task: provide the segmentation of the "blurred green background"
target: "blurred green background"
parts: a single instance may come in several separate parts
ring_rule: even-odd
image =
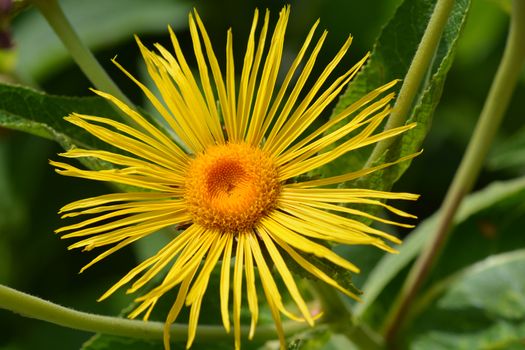
[[[57,214],[59,207],[73,200],[108,192],[109,188],[97,183],[63,177],[55,174],[47,162],[57,157],[60,147],[53,142],[15,131],[0,129],[0,283],[79,310],[111,315],[118,314],[131,300],[121,295],[98,304],[95,300],[134,264],[145,253],[132,248],[123,251],[79,275],[78,270],[90,260],[91,254],[66,250],[68,244],[54,235],[52,231],[62,225]],[[416,203],[405,203],[405,209],[424,219],[437,210],[469,139],[496,69],[505,42],[508,20],[504,1],[474,0],[465,30],[461,38],[454,63],[445,84],[442,100],[435,114],[432,128],[423,146],[424,152],[395,186],[396,190],[420,193],[422,198]],[[132,34],[137,34],[147,44],[168,43],[166,26],[170,24],[175,30],[186,51],[192,51],[186,16],[193,6],[203,18],[219,56],[223,53],[227,27],[233,27],[236,58],[241,60],[254,8],[270,8],[274,19],[285,1],[255,1],[95,0],[61,0],[66,14],[109,73],[135,103],[145,104],[139,90],[109,61],[117,54],[119,62],[136,75],[145,79],[145,72]],[[350,32],[355,38],[344,66],[349,66],[370,50],[383,25],[392,15],[400,0],[383,1],[312,0],[308,1],[291,1],[292,11],[288,30],[284,60],[293,58],[309,28],[317,18],[321,17],[321,28],[326,28],[330,33],[317,67],[329,61]],[[14,19],[11,28],[15,44],[16,66],[12,75],[19,83],[57,95],[88,96],[90,84],[70,58],[39,13],[30,7]],[[525,77],[523,73],[498,138],[476,187],[481,188],[493,181],[509,179],[523,174],[525,167],[525,130],[522,126],[525,119]],[[63,328],[0,310],[0,350],[45,349],[78,349],[92,334]],[[493,239],[490,231],[498,224],[499,216],[489,215],[489,219],[481,220],[465,233],[475,237],[464,244],[468,247],[473,242]],[[504,212],[516,220],[523,218],[524,205],[514,205]],[[361,280],[365,279],[370,269],[365,266]],[[521,228],[514,235],[524,235]],[[352,260],[368,258],[350,256]]]

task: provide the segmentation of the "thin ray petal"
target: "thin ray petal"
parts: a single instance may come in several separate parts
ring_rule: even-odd
[[[159,130],[142,116],[140,114],[133,110],[123,102],[115,97],[99,90],[91,89],[94,93],[108,100],[114,104],[153,137],[160,142],[178,157],[182,159],[186,159],[186,154],[182,150],[175,142],[162,132]]]
[[[352,272],[358,273],[359,269],[353,264],[342,258],[329,249],[305,238],[270,218],[267,218],[260,223],[267,228],[267,233],[271,235],[272,238],[279,236],[290,245],[307,253],[311,253],[315,255],[326,259]]]
[[[342,183],[360,178],[375,172],[386,168],[412,159],[420,155],[422,151],[400,158],[397,160],[392,162],[384,163],[380,165],[348,173],[341,175],[329,177],[321,179],[297,182],[295,183],[287,184],[286,187],[308,188],[315,187],[319,187]]]
[[[264,123],[266,115],[270,106],[271,99],[276,82],[283,50],[284,40],[285,33],[290,11],[289,7],[284,7],[279,14],[279,19],[274,30],[271,40],[270,48],[265,61],[261,75],[258,89],[252,113],[252,118],[250,122],[245,140],[250,144],[258,144],[262,136],[262,127]]]
[[[177,318],[181,310],[189,288],[191,282],[198,268],[196,268],[187,275],[189,276],[185,278],[181,285],[175,301],[170,310],[168,314],[164,325],[163,338],[164,345],[165,349],[170,350],[170,336],[171,326]]]
[[[304,139],[300,140],[295,144],[289,148],[281,155],[280,159],[286,159],[287,155],[300,149],[307,145],[321,135],[322,135],[346,118],[350,116],[357,111],[365,107],[376,99],[379,95],[392,88],[399,81],[395,80],[370,92],[332,118],[322,126],[308,135],[306,135]],[[362,115],[361,119],[357,116],[351,120],[348,124],[357,124],[361,122],[366,115]]]
[[[241,345],[240,340],[240,315],[241,309],[242,287],[242,273],[244,262],[244,253],[243,251],[245,246],[244,241],[246,238],[244,233],[240,233],[237,237],[236,259],[235,260],[233,282],[233,313],[235,348],[239,350]]]
[[[135,202],[139,203],[144,201],[158,199],[167,199],[172,197],[173,195],[169,193],[143,192],[128,192],[126,193],[112,193],[84,199],[76,201],[62,207],[59,212],[60,213],[86,208],[94,207],[99,206],[106,204],[118,202]]]
[[[217,108],[215,97],[210,84],[202,84],[206,101],[207,109],[210,115],[210,129],[213,133],[216,140],[222,142],[224,138]],[[175,34],[169,26],[170,38],[176,55],[176,59],[184,75],[193,89],[193,94],[198,95],[199,91],[199,87],[194,78],[193,73],[186,61]]]
[[[191,305],[190,315],[188,327],[188,333],[187,348],[190,348],[195,338],[199,315],[203,297],[207,288],[210,276],[213,269],[216,265],[219,258],[224,249],[225,244],[227,239],[226,235],[222,235],[219,239],[214,242],[208,253],[204,264],[186,297],[186,306]]]
[[[307,322],[313,327],[314,322],[309,311],[307,306],[298,289],[293,277],[281,255],[271,240],[269,235],[266,231],[264,225],[262,225],[262,229],[259,234],[263,241],[277,269],[289,291],[293,299]]]
[[[231,235],[227,235],[227,239],[222,262],[221,273],[220,293],[221,313],[222,320],[225,330],[229,334],[231,325],[230,326],[229,311],[228,307],[229,305],[230,281],[231,260],[233,245],[233,235],[229,234]]]
[[[289,318],[301,322],[305,320],[295,315],[286,309],[283,304],[281,295],[273,277],[262,253],[262,251],[255,235],[247,235],[246,239],[247,239],[250,245],[252,254],[258,268],[260,279],[264,289],[268,291],[268,293],[272,295],[272,302],[279,311],[284,314]]]
[[[360,301],[359,297],[350,291],[347,290],[341,286],[333,279],[326,274],[317,267],[309,262],[299,254],[285,242],[278,237],[273,239],[303,268],[326,283],[336,288],[343,293],[352,298],[358,301]]]
[[[254,334],[259,314],[257,296],[255,283],[255,279],[254,266],[251,249],[249,243],[246,238],[244,241],[245,265],[245,270],[247,290],[247,294],[248,304],[251,315],[251,322],[249,334],[249,340],[253,339]],[[255,234],[253,233],[246,233],[249,234]]]
[[[255,9],[252,23],[245,53],[239,86],[238,100],[237,105],[236,116],[238,120],[238,135],[239,139],[243,139],[245,133],[247,128],[251,101],[248,101],[248,86],[251,70],[254,63],[255,45],[255,33],[259,17],[259,13],[258,9]]]
[[[351,121],[318,139],[314,141],[311,137],[312,133],[308,138],[307,136],[308,142],[302,140],[279,156],[279,164],[284,164],[293,160],[295,162],[303,160],[331,145],[363,126],[375,120],[381,120],[387,117],[391,109],[385,108],[395,95],[393,93],[363,109],[358,115],[354,117]],[[379,112],[382,108],[383,112]]]
[[[219,103],[222,107],[221,111],[225,121],[225,126],[227,124],[231,125],[232,116],[226,87],[220,67],[207,32],[196,10],[189,16],[189,25],[193,43],[195,56],[198,64],[202,83],[205,90],[209,89],[211,91],[211,85],[208,73],[208,66],[204,57],[204,53],[200,43],[199,32],[204,44],[206,55],[208,59],[209,67],[211,70],[218,96]],[[227,120],[231,122],[226,123]]]
[[[331,101],[333,101],[348,82],[355,76],[365,60],[361,60],[343,75],[335,80],[320,96],[316,96],[322,85],[335,68],[348,49],[351,43],[351,37],[349,37],[339,52],[324,70],[306,96],[280,129],[273,128],[274,133],[269,135],[265,147],[272,155],[278,155],[285,149],[316,119]]]
[[[248,241],[250,245],[253,256],[259,269],[259,273],[262,286],[275,324],[281,347],[282,349],[286,344],[285,337],[280,315],[281,307],[279,307],[281,297],[279,293],[275,293],[276,289],[273,279],[270,274],[259,247],[259,245],[254,236],[248,236]]]
[[[101,301],[107,298],[117,290],[129,282],[152,265],[157,264],[157,268],[161,269],[163,267],[174,257],[181,248],[185,246],[190,238],[192,238],[193,229],[190,227],[157,252],[157,254],[144,261],[133,269],[126,275],[122,278],[100,297],[97,301]],[[153,278],[155,274],[151,274]]]
[[[317,20],[310,30],[305,40],[301,49],[292,63],[276,96],[272,103],[272,106],[265,119],[260,135],[265,135],[275,118],[275,123],[272,128],[272,132],[276,132],[273,130],[279,130],[284,123],[292,108],[295,103],[296,98],[292,97],[288,98],[283,106],[280,105],[291,81],[294,76],[297,69],[300,65],[309,46],[320,20]],[[301,91],[307,78],[310,73],[309,64],[305,63],[307,68],[302,69],[300,76],[295,84],[291,93],[290,94],[291,96],[298,95]],[[314,53],[324,40],[324,33],[314,49]],[[282,109],[278,117],[274,118],[279,109]],[[254,140],[254,142],[259,142],[262,140]],[[308,60],[312,60],[312,54]]]

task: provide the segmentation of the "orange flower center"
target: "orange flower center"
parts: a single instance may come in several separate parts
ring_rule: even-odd
[[[207,228],[231,232],[237,232],[253,228],[260,219],[275,207],[280,189],[280,185],[276,166],[267,154],[261,150],[242,143],[229,143],[210,147],[192,161],[188,169],[185,190],[185,197],[190,212],[195,222]]]

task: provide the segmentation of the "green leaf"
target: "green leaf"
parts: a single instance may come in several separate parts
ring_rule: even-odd
[[[296,335],[294,340],[291,341],[288,346],[288,350],[338,350],[340,349],[353,350],[358,348],[350,342],[346,337],[340,334],[334,333],[326,327],[319,326],[306,332]],[[267,348],[263,348],[260,350],[264,350]]]
[[[361,290],[354,285],[353,280],[353,273],[342,267],[326,259],[310,254],[302,253],[303,258],[320,269],[344,288],[358,296],[362,294]],[[305,279],[321,283],[319,279],[303,268],[294,260],[285,253],[281,252],[282,256],[285,261],[287,266],[294,275]],[[269,257],[268,261],[272,261]]]
[[[363,293],[360,289],[355,286],[353,282],[353,274],[349,271],[342,267],[331,262],[326,259],[321,258],[311,255],[310,254],[307,258],[308,261],[323,271],[340,285],[347,290],[353,293],[358,296]],[[303,276],[311,279],[318,280],[314,277],[309,273],[303,269],[302,270]]]
[[[525,249],[490,257],[456,274],[447,280],[446,284],[450,285],[444,296],[440,299],[439,306],[448,309],[459,309],[469,307],[482,309],[491,317],[500,317],[512,320],[525,320],[525,282],[522,275],[525,270]]]
[[[522,173],[525,168],[525,128],[522,128],[498,144],[490,154],[487,160],[487,167],[492,171],[506,170],[516,173]]]
[[[85,1],[69,0],[60,1],[66,15],[83,41],[93,50],[110,47],[120,41],[132,39],[131,32],[140,35],[159,33],[166,33],[168,23],[177,31],[187,26],[187,15],[191,7],[184,2],[167,0],[151,0],[146,3],[141,0],[114,0],[110,1],[100,0]],[[18,45],[19,60],[18,65],[21,76],[40,80],[44,78],[64,63],[70,60],[70,56],[38,11],[34,9],[17,18],[13,26],[14,37]]]
[[[429,291],[424,299],[425,304],[432,303],[432,307],[418,317],[418,321],[412,332],[415,337],[411,349],[438,349],[442,348],[467,349],[522,349],[525,336],[525,282],[522,275],[525,270],[525,249],[492,256],[469,267],[436,284],[434,288]]]
[[[405,0],[397,10],[393,17],[385,27],[376,42],[369,61],[363,69],[351,83],[340,99],[334,111],[333,116],[372,89],[395,79],[402,79],[406,74],[426,27],[436,1],[428,0]],[[419,151],[422,143],[429,129],[434,110],[440,99],[444,82],[451,65],[459,36],[463,27],[471,0],[460,0],[455,2],[453,9],[445,28],[426,81],[422,85],[420,95],[416,101],[407,123],[417,122],[417,127],[401,135],[380,159],[380,163],[393,161],[405,156]],[[354,186],[388,190],[409,166],[409,162],[405,162],[374,173],[349,185]],[[339,158],[329,167],[323,168],[324,175],[333,175],[362,168],[365,163],[370,149],[368,148],[347,153]]]
[[[117,120],[122,120],[123,116],[103,98],[97,96],[93,97],[70,97],[50,95],[25,87],[4,84],[0,84],[0,126],[29,133],[41,137],[56,141],[65,149],[76,147],[91,149],[107,150],[118,153],[124,152],[102,141],[80,128],[66,121],[64,117],[73,112],[104,117]],[[87,167],[94,170],[112,168],[112,164],[93,158],[83,158],[79,160]],[[143,116],[159,129],[167,133],[162,125],[141,110]]]
[[[64,117],[73,112],[102,116],[106,116],[110,118],[120,118],[115,110],[103,99],[99,97],[90,97],[84,98],[57,96],[48,95],[26,87],[0,84],[0,126],[25,132],[59,142],[63,145],[71,144],[87,148],[104,148],[105,144],[76,126],[64,120]]]
[[[374,303],[378,296],[393,279],[417,256],[428,239],[436,224],[440,213],[438,212],[433,215],[421,223],[410,235],[399,248],[399,254],[395,255],[385,255],[376,266],[369,276],[363,288],[365,297],[363,303],[357,304],[354,311],[357,317],[363,315]],[[504,201],[522,200],[525,193],[525,177],[503,182],[498,182],[494,183],[482,190],[467,196],[461,205],[454,220],[455,227],[468,219],[475,214],[494,206]],[[465,247],[464,244],[459,247]]]
[[[103,99],[99,97],[78,98],[48,95],[26,87],[0,84],[0,126],[29,133],[41,137],[53,140],[61,144],[64,149],[68,149],[74,146],[90,149],[99,149],[114,150],[114,148],[99,140],[82,129],[64,120],[64,117],[73,112],[84,114],[102,116],[117,119],[121,116]],[[109,164],[90,158],[83,158],[82,163],[92,169],[108,168]]]
[[[148,340],[120,337],[108,335],[97,334],[90,339],[82,346],[81,350],[156,350],[163,349],[163,345],[162,341]],[[214,342],[212,346],[210,343],[197,343],[192,346],[192,349],[199,350],[207,350],[211,348],[215,350],[227,350],[232,349],[233,339],[228,343]],[[171,350],[185,350],[187,345],[183,342],[176,342],[171,345]]]
[[[81,349],[84,350],[155,350],[162,349],[162,341],[157,341],[141,340],[129,338],[106,335],[97,334],[85,343],[83,345]]]
[[[329,340],[332,334],[332,332],[327,328],[324,327],[311,330],[303,333],[296,336],[296,339],[292,340],[288,345],[288,350],[300,350],[321,349]]]

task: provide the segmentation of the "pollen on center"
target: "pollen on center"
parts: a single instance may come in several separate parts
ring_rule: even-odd
[[[243,143],[229,143],[211,147],[192,160],[186,174],[185,193],[185,199],[194,222],[210,229],[217,229],[221,231],[236,232],[253,228],[260,219],[275,207],[280,190],[277,168],[269,156],[261,150]]]

